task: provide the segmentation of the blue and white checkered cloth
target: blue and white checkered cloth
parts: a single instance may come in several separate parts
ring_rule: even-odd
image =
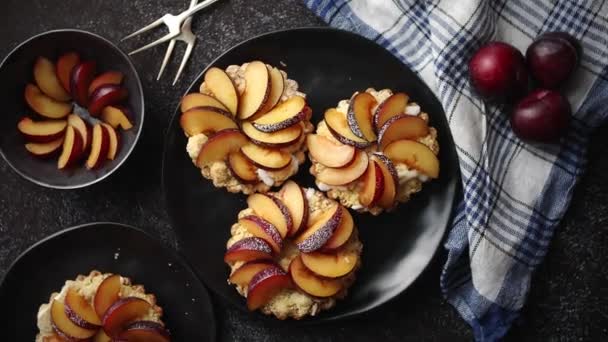
[[[586,146],[590,132],[601,123],[608,114],[608,1],[562,0],[445,0],[437,1],[397,0],[305,0],[306,5],[331,26],[356,32],[382,45],[419,74],[434,91],[442,103],[453,135],[459,157],[464,195],[453,215],[453,223],[445,244],[448,256],[440,281],[445,297],[471,326],[477,341],[494,341],[504,336],[524,305],[528,293],[533,272],[543,260],[555,230],[568,207],[576,182],[584,170]],[[513,134],[504,108],[489,105],[473,95],[467,75],[467,63],[476,49],[488,40],[498,40],[510,43],[524,53],[527,47],[538,34],[547,31],[567,31],[582,42],[584,52],[580,67],[563,90],[572,105],[574,116],[568,133],[559,145],[548,146],[523,143]]]

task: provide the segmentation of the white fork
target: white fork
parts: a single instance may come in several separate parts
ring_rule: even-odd
[[[176,41],[179,40],[185,42],[187,46],[179,68],[173,81],[172,85],[175,85],[181,74],[189,58],[195,44],[196,36],[192,33],[191,28],[192,16],[186,19],[181,27],[181,33],[175,38],[171,39],[168,46],[160,69],[157,78],[158,81],[163,73],[171,55],[173,51]],[[198,0],[191,0],[190,7],[188,8],[193,8],[196,4]]]
[[[220,0],[206,0],[191,8],[177,15],[167,14],[144,27],[130,34],[122,39],[121,42],[163,24],[167,26],[169,33],[155,41],[129,53],[129,55],[132,55],[168,41],[178,36],[181,31],[181,26],[185,19],[191,16],[197,12]]]

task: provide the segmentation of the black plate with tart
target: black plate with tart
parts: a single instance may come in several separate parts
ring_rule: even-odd
[[[106,341],[101,332],[120,338],[166,341],[167,330],[171,341],[215,341],[215,323],[210,299],[204,287],[181,257],[141,230],[125,225],[113,223],[92,223],[67,229],[46,238],[31,247],[15,260],[0,284],[0,302],[7,307],[19,308],[3,318],[3,341],[34,341],[40,327],[49,334],[69,335],[89,338],[95,335],[95,341]],[[117,293],[111,298],[112,289],[123,282],[119,297]],[[85,301],[80,296],[93,297]],[[154,311],[152,315],[146,313]]]
[[[429,124],[437,129],[437,139],[441,145],[439,156],[441,170],[438,178],[429,183],[410,202],[400,205],[395,211],[377,216],[353,213],[363,246],[362,266],[347,298],[334,308],[306,321],[326,321],[355,315],[377,307],[404,292],[422,272],[432,259],[446,230],[460,178],[456,152],[446,118],[439,101],[419,77],[383,48],[364,38],[344,31],[327,28],[304,28],[265,34],[242,43],[225,53],[208,66],[222,69],[256,59],[285,69],[291,78],[298,81],[300,90],[307,95],[306,99],[313,112],[311,120],[314,125],[322,120],[324,111],[334,106],[337,100],[347,98],[356,91],[362,91],[370,87],[381,89],[387,88],[405,92],[429,114]],[[245,205],[245,196],[226,192],[201,177],[200,170],[193,166],[186,150],[187,139],[180,126],[180,108],[177,108],[168,129],[163,160],[163,187],[170,217],[180,240],[180,248],[207,285],[215,292],[238,307],[245,308],[243,298],[225,281],[229,270],[222,260],[235,216]],[[304,187],[314,187],[314,180],[306,171],[311,164],[307,161],[293,179]],[[204,71],[194,82],[186,93],[197,92],[203,80]]]

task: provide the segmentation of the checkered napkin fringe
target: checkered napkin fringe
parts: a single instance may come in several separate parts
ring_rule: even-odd
[[[419,74],[434,91],[442,103],[455,141],[462,175],[463,196],[454,213],[452,226],[444,246],[449,254],[440,279],[442,290],[446,298],[472,327],[476,341],[494,341],[504,336],[524,305],[533,271],[543,260],[554,232],[569,204],[574,187],[585,166],[586,145],[590,131],[602,123],[608,112],[608,1],[536,0],[453,0],[431,1],[401,0],[305,0],[305,4],[331,26],[356,32],[382,45]],[[512,133],[505,108],[488,105],[473,95],[467,77],[467,62],[477,47],[490,40],[506,41],[524,52],[535,36],[544,31],[567,31],[582,41],[584,53],[579,69],[563,90],[570,102],[575,114],[569,132],[559,145],[548,146],[523,143]]]

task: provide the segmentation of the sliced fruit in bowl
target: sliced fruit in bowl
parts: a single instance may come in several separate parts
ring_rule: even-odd
[[[34,121],[36,131],[47,124],[37,125],[48,120],[67,120],[66,128],[55,136],[39,137],[37,133],[21,140],[18,136],[4,132],[8,139],[3,140],[1,153],[16,172],[28,180],[45,187],[61,189],[82,188],[105,179],[117,169],[130,154],[141,133],[144,110],[142,89],[137,73],[128,57],[108,40],[85,31],[64,29],[51,31],[38,35],[16,48],[0,66],[9,83],[16,84],[23,93],[23,101],[14,101],[7,107],[13,118],[8,117],[6,123],[10,125],[11,120],[18,122],[23,114],[31,120],[24,128]],[[135,129],[129,132],[117,132],[111,139],[111,150],[103,156],[104,160],[114,158],[119,160],[114,163],[106,163],[104,167],[90,173],[85,164],[90,151],[94,124],[105,121],[113,126]],[[131,111],[127,116],[127,111],[110,111],[110,115],[100,116],[109,105],[119,109],[129,105]],[[81,139],[61,139],[67,134],[67,126],[72,126]],[[64,146],[66,151],[62,154]]]
[[[116,157],[119,145],[119,138],[114,129],[109,125],[97,128],[98,124],[91,129],[83,118],[73,113],[68,115],[72,108],[72,104],[58,101],[69,101],[73,95],[75,101],[81,105],[89,104],[89,114],[96,116],[109,105],[118,103],[126,99],[128,93],[126,89],[120,86],[124,77],[123,73],[112,71],[104,73],[93,79],[97,64],[93,61],[80,62],[79,54],[73,52],[62,55],[56,65],[45,57],[38,57],[34,65],[34,79],[40,88],[30,84],[26,86],[25,93],[26,103],[40,115],[51,118],[62,118],[67,115],[67,120],[51,120],[36,122],[26,117],[19,122],[18,128],[29,141],[37,143],[54,142],[50,144],[26,144],[26,149],[37,157],[48,157],[57,151],[61,140],[63,151],[58,162],[58,168],[63,169],[73,164],[91,146],[91,152],[86,163],[88,169],[98,168],[106,158],[112,160]],[[109,116],[109,121],[115,121],[115,124],[127,126],[130,122],[119,114],[114,113]],[[73,128],[74,132],[65,133],[68,126]],[[64,134],[70,136],[63,139]]]

